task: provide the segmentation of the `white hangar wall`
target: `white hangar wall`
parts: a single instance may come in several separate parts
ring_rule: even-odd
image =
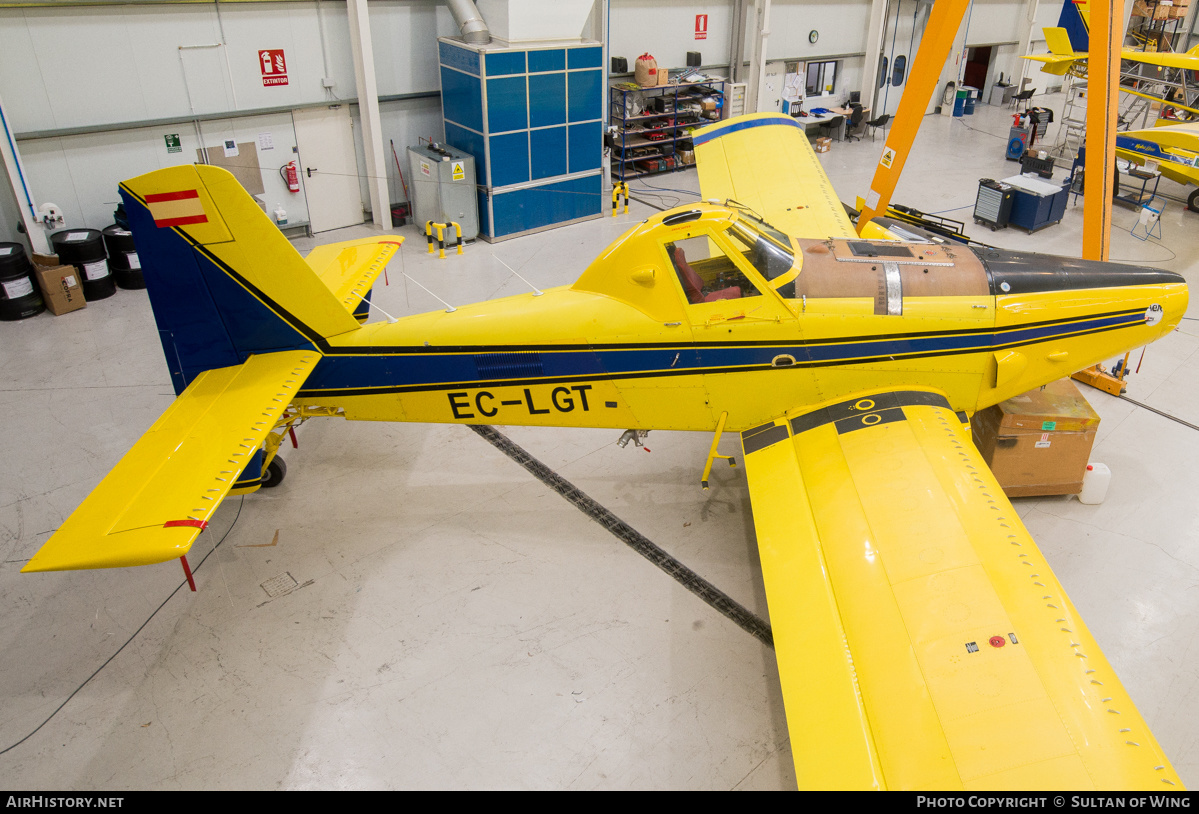
[[[0,87],[35,196],[62,206],[68,224],[101,228],[111,223],[119,180],[159,168],[194,161],[201,142],[210,149],[227,138],[256,143],[259,133],[271,133],[274,148],[258,151],[269,208],[282,201],[292,222],[308,219],[302,196],[290,194],[274,169],[292,160],[295,141],[290,109],[346,102],[360,134],[345,2],[221,3],[219,18],[214,4],[163,4],[0,9]],[[456,32],[451,15],[438,0],[374,0],[369,5],[384,141],[394,140],[398,150],[422,137],[442,138],[435,38]],[[282,49],[287,57],[288,84],[264,87],[258,61],[259,49]],[[17,231],[6,206],[0,208],[0,231],[12,240]],[[393,161],[387,161],[392,201],[403,197]],[[164,135],[178,134],[182,151],[168,154]],[[356,138],[359,167],[363,166],[361,138]],[[360,180],[363,200],[368,200],[366,177]],[[335,81],[330,91],[321,82],[326,75]]]
[[[268,171],[288,162],[295,142],[290,109],[346,102],[357,125],[356,91],[344,0],[273,1],[211,4],[169,3],[0,9],[0,89],[36,197],[62,206],[69,224],[100,228],[111,222],[118,180],[158,168],[193,161],[200,143],[213,147],[226,138],[253,143],[261,132],[272,134],[274,150],[259,150],[259,164]],[[393,139],[398,151],[422,137],[443,138],[435,37],[457,33],[451,16],[440,0],[371,0],[369,7],[385,152]],[[733,0],[607,0],[609,54],[634,60],[643,52],[653,53],[662,66],[682,67],[687,51],[701,51],[703,64],[727,72],[732,46]],[[839,59],[838,94],[860,87],[871,0],[773,0],[767,60]],[[994,70],[1020,74],[1016,50],[1024,8],[1023,0],[973,0],[968,44],[1001,44]],[[290,195],[276,173],[263,172],[268,207],[283,201],[292,221],[307,220],[302,195]],[[289,84],[264,88],[257,60],[259,49],[285,50]],[[16,238],[15,206],[8,188],[0,193],[0,239]],[[1037,22],[1055,25],[1060,3],[1043,2]],[[387,162],[391,201],[403,199],[393,160]],[[182,151],[168,153],[163,135],[178,133]],[[706,39],[696,40],[696,18],[707,14]],[[360,178],[363,201],[369,200],[365,177]],[[360,136],[356,144],[360,168],[364,165]],[[326,75],[335,81],[330,91],[321,84]],[[815,45],[807,37],[812,29],[820,33]],[[902,0],[901,17],[912,1]]]

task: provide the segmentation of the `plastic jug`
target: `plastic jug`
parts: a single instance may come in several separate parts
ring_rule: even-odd
[[[1111,471],[1107,465],[1100,463],[1089,464],[1084,474],[1082,490],[1078,496],[1080,502],[1086,504],[1098,504],[1103,502],[1111,479]]]

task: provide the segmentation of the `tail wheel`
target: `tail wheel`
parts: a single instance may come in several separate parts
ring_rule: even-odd
[[[261,484],[262,488],[272,488],[277,486],[282,483],[286,475],[287,469],[285,462],[282,458],[276,455],[272,460],[264,472]]]
[[[1188,198],[1187,208],[1194,212],[1199,212],[1199,189],[1197,189],[1192,192]]]

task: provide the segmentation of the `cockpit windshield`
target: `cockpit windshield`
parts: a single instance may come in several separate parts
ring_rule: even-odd
[[[729,228],[728,233],[741,250],[746,258],[764,278],[772,282],[786,275],[794,266],[794,257],[788,237],[764,221],[752,211],[730,200],[729,204],[737,209],[738,217]]]

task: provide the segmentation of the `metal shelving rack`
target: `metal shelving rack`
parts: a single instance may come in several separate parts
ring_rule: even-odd
[[[711,123],[713,119],[704,118],[701,112],[678,112],[680,104],[697,103],[709,95],[723,99],[726,82],[720,79],[697,83],[661,86],[649,88],[610,87],[611,122],[616,126],[611,165],[612,181],[623,181],[677,170],[694,165],[681,163],[676,146],[679,141],[689,138],[688,130]],[[663,99],[667,110],[628,115],[629,97],[636,94],[644,98],[648,109],[658,99]],[[650,169],[643,168],[650,162],[659,162],[660,166]],[[724,117],[725,108],[722,104],[717,109],[720,118]]]

